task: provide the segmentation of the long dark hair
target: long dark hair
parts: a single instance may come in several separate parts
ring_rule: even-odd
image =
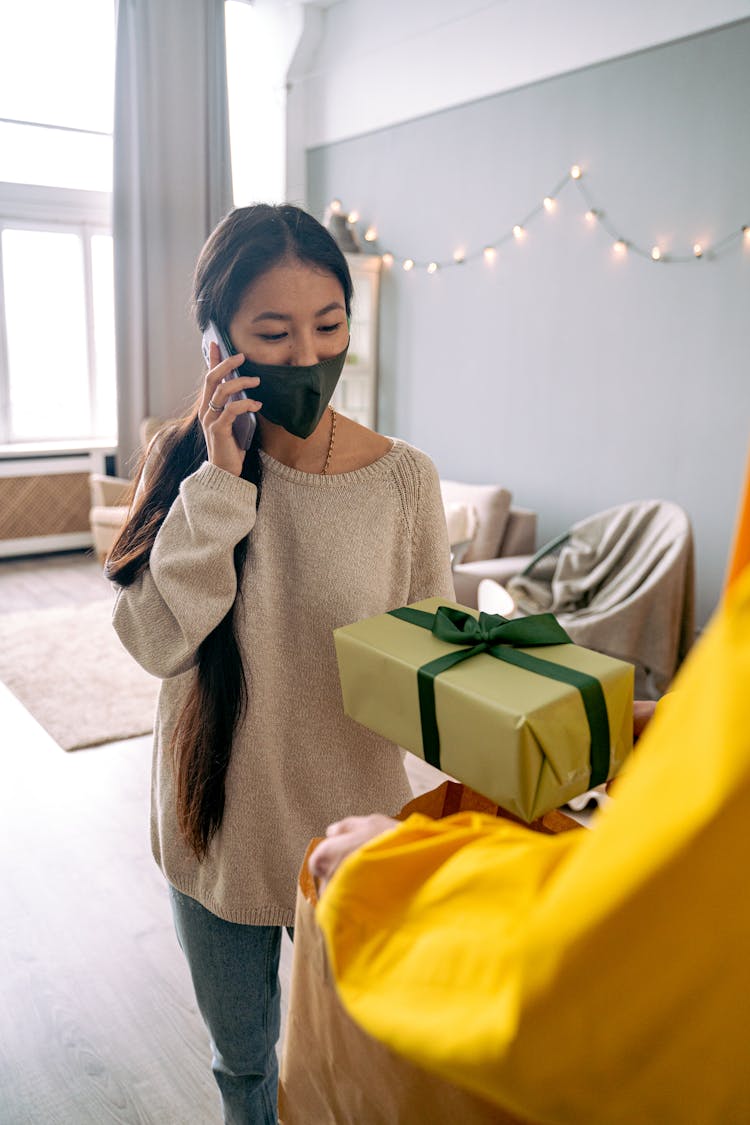
[[[175,762],[177,815],[182,836],[199,858],[203,858],[223,818],[226,776],[235,729],[246,713],[249,692],[235,629],[235,605],[198,647],[196,674],[185,704],[175,726],[170,747]],[[230,324],[248,288],[270,269],[286,260],[296,260],[333,274],[343,286],[347,316],[350,312],[353,287],[346,260],[331,235],[314,218],[295,206],[258,204],[231,211],[211,233],[198,259],[193,284],[194,314],[201,332],[211,319],[227,337]],[[189,415],[163,428],[143,455],[134,483],[129,516],[110,553],[106,565],[107,576],[122,588],[130,586],[148,565],[153,542],[184,480],[207,459],[207,449],[198,414],[200,398]],[[245,456],[241,476],[257,485],[259,503],[261,490],[260,427],[256,428],[253,441]],[[248,546],[247,536],[234,547],[234,562],[239,592]]]

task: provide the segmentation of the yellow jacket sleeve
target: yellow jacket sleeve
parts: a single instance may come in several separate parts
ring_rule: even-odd
[[[679,677],[669,706],[655,716],[593,830],[548,837],[476,814],[461,814],[438,822],[415,816],[346,860],[317,910],[339,993],[351,1016],[371,1034],[414,1061],[530,1120],[538,1123],[720,1125],[750,1120],[750,893],[750,574],[747,567]]]

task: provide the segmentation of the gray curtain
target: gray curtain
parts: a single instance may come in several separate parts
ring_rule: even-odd
[[[144,417],[170,418],[185,413],[194,397],[203,371],[199,338],[190,313],[191,278],[198,253],[210,230],[232,205],[226,73],[224,0],[118,0],[114,153],[114,213],[115,305],[118,399],[118,471],[130,474],[140,445],[139,430]]]

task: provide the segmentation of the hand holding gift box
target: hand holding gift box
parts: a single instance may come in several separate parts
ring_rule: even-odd
[[[551,614],[508,620],[433,598],[338,629],[334,634],[346,714],[480,792],[527,823],[615,775],[632,747],[633,666],[573,644]]]

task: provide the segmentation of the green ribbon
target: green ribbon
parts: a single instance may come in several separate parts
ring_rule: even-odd
[[[500,615],[480,613],[478,619],[469,613],[440,605],[434,614],[406,606],[389,612],[391,616],[429,630],[440,640],[461,647],[461,651],[446,654],[420,667],[417,673],[424,760],[440,769],[440,740],[435,701],[435,679],[441,673],[482,652],[505,662],[576,688],[581,695],[590,732],[590,789],[606,781],[609,773],[610,743],[609,723],[603,690],[599,681],[589,674],[557,664],[516,649],[571,643],[571,639],[552,614],[541,614],[510,620]]]

